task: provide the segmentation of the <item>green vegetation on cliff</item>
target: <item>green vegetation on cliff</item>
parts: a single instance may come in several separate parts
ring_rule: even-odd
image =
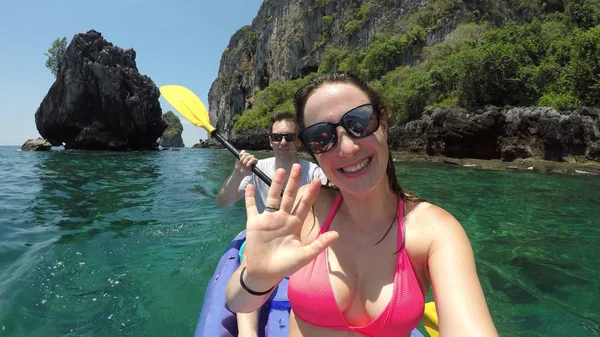
[[[310,79],[316,76],[316,72],[303,78],[298,79],[286,82],[276,82],[256,94],[252,108],[246,110],[242,116],[234,116],[236,130],[246,130],[265,127],[269,126],[269,118],[274,112],[283,111],[294,111],[293,101],[293,97],[298,88],[308,83]]]
[[[169,110],[162,115],[162,119],[167,123],[167,129],[163,133],[162,137],[169,138],[175,137],[176,135],[181,134],[183,130],[183,126],[180,120],[173,112]]]
[[[444,18],[461,6],[462,1],[452,0],[429,1],[426,7],[403,22],[403,29],[391,27],[375,39],[368,47],[351,50],[348,46],[340,50],[327,45],[318,72],[305,77],[282,83],[272,83],[256,95],[253,106],[236,119],[234,128],[238,131],[267,126],[269,116],[275,111],[282,109],[293,109],[292,98],[297,89],[315,75],[339,71],[350,71],[360,76],[382,92],[389,110],[393,112],[392,123],[402,123],[419,118],[425,107],[457,104],[464,107],[480,107],[490,104],[524,106],[537,105],[565,109],[581,106],[600,106],[600,0],[530,1],[512,1],[510,8],[497,8],[492,1],[481,1],[467,12],[462,12],[462,22],[445,41],[431,46],[425,46],[426,32],[439,28]],[[373,6],[370,0],[360,8],[345,26],[347,34],[351,34],[366,21]]]
[[[67,46],[67,41],[66,36],[62,38],[58,38],[54,40],[51,46],[46,53],[43,54],[48,57],[47,58],[45,65],[52,73],[56,77],[58,73],[59,68],[64,64],[65,58],[65,53]]]

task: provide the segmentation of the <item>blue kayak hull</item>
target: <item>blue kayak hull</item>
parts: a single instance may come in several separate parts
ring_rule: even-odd
[[[207,287],[201,312],[195,332],[194,337],[237,337],[238,333],[236,315],[227,308],[225,292],[226,285],[230,277],[239,266],[239,250],[245,239],[245,231],[242,231],[231,241],[225,250]],[[259,321],[259,337],[288,337],[289,313],[290,307],[287,296],[288,278],[284,278],[261,309]],[[416,328],[412,333],[410,337],[424,337]]]

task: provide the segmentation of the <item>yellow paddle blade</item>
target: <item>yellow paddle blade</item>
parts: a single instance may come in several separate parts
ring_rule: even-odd
[[[207,110],[202,102],[192,91],[185,87],[178,85],[166,85],[159,88],[161,94],[167,101],[170,104],[180,113],[193,124],[206,130],[210,135],[215,128],[211,126]]]
[[[438,318],[436,309],[435,302],[429,302],[425,304],[424,316],[422,320],[425,328],[430,337],[439,337]]]

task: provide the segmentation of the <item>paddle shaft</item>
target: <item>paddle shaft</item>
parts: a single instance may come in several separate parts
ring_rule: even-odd
[[[225,139],[218,133],[216,129],[211,132],[211,136],[215,138],[220,142],[232,153],[239,159],[240,155],[238,151]],[[253,173],[255,174],[264,182],[270,187],[272,182],[272,180],[258,168],[254,165],[253,164],[252,169]],[[282,193],[283,196],[283,190],[281,193]]]

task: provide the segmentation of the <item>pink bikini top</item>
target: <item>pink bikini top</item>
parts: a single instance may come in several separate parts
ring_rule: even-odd
[[[353,326],[349,325],[339,308],[330,282],[327,255],[327,249],[302,268],[290,276],[288,287],[288,297],[294,314],[303,321],[315,326],[333,329],[356,332],[366,336],[388,337],[396,337],[408,334],[417,327],[423,315],[425,300],[408,256],[404,245],[403,222],[403,204],[400,198],[398,209],[398,218],[397,249],[399,249],[392,298],[382,313],[368,324],[363,326]],[[327,231],[334,216],[342,201],[341,193],[328,216],[318,235]]]

